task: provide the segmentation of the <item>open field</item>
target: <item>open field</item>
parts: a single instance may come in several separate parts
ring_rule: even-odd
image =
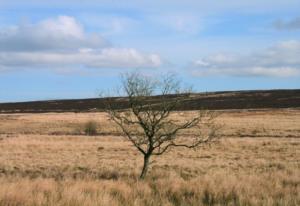
[[[98,130],[99,135],[120,135],[121,133],[117,126],[108,120],[108,116],[104,113],[99,112],[97,113],[59,113],[21,114],[0,114],[0,136],[2,133],[2,137],[18,134],[57,135],[84,135],[84,125],[87,121],[94,120],[98,122]],[[222,136],[231,137],[300,137],[300,128],[299,124],[300,120],[300,109],[270,109],[268,110],[231,110],[217,111],[221,113],[217,120],[219,124],[223,125],[221,132]],[[179,121],[186,117],[193,115],[193,112],[177,112],[172,115],[172,119],[176,119]],[[187,134],[193,134],[193,131],[188,131]]]
[[[223,138],[218,143],[202,147],[195,151],[185,149],[173,150],[164,155],[155,158],[146,180],[140,182],[137,178],[142,164],[142,156],[126,141],[120,136],[120,131],[109,121],[104,113],[64,113],[26,114],[0,114],[0,205],[129,205],[296,205],[300,205],[300,110],[286,109],[274,110],[235,110],[223,112],[217,121],[224,126],[220,134]],[[98,136],[85,136],[83,125],[90,120],[95,120],[99,122]],[[179,121],[185,116],[192,115],[192,112],[177,112],[173,117]],[[180,135],[194,135],[192,130]]]

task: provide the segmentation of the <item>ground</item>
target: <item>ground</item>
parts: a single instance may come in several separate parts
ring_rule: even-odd
[[[221,138],[217,143],[204,146],[196,150],[181,149],[172,150],[165,155],[153,158],[148,177],[143,181],[137,180],[142,164],[142,156],[121,135],[119,129],[112,124],[104,113],[56,113],[34,114],[0,114],[0,205],[130,205],[300,205],[300,110],[286,109],[272,110],[240,110],[222,111],[217,121],[223,126],[220,134]],[[91,120],[98,121],[98,136],[84,136],[84,124]],[[178,120],[193,114],[193,112],[177,112],[173,117]],[[186,137],[196,132],[192,130],[179,134]]]

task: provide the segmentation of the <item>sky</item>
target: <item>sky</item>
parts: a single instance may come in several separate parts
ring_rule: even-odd
[[[120,83],[120,74],[135,71],[156,77],[170,73],[174,73],[185,83],[192,86],[196,92],[213,91],[267,89],[300,89],[300,0],[294,0],[220,0],[129,0],[125,1],[117,0],[26,0],[0,0],[0,102],[11,102],[56,99],[87,98],[98,97],[100,92],[116,88]]]

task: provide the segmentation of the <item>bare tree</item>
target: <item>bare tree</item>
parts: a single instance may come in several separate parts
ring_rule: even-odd
[[[151,156],[156,155],[162,155],[170,149],[176,147],[195,148],[203,144],[212,142],[217,137],[216,133],[217,127],[214,121],[216,116],[215,113],[203,110],[193,112],[193,116],[180,121],[172,118],[172,114],[180,107],[190,94],[189,91],[182,89],[178,80],[172,75],[166,75],[166,77],[159,79],[144,76],[138,73],[128,73],[123,76],[122,86],[128,101],[128,109],[124,110],[119,110],[114,106],[115,102],[110,98],[108,98],[107,111],[112,121],[118,125],[126,137],[144,156],[144,162],[140,177],[142,179],[146,176],[148,169]],[[190,129],[194,128],[200,133],[184,137],[178,134],[183,130]]]

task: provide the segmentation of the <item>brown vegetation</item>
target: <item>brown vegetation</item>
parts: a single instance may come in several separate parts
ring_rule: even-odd
[[[300,89],[288,89],[286,90],[263,90],[241,91],[208,92],[202,93],[196,93],[184,94],[183,96],[185,100],[182,105],[176,109],[180,110],[197,110],[205,108],[210,110],[235,109],[247,109],[280,108],[300,108]],[[9,103],[0,103],[0,113],[30,113],[53,112],[83,112],[101,110],[105,109],[105,99],[99,98],[95,98],[91,99],[81,99],[59,100],[25,102]],[[128,102],[127,98],[117,97],[114,100],[114,107],[120,109],[128,108]],[[161,96],[155,96],[153,97],[147,98],[147,102],[152,102],[156,103],[161,100]],[[165,97],[171,99],[178,97],[178,95],[169,95]]]
[[[178,151],[170,151],[166,155],[157,157],[151,165],[151,171],[145,181],[140,181],[136,178],[142,166],[142,158],[129,143],[119,136],[120,132],[107,120],[107,116],[102,113],[30,114],[22,114],[0,115],[0,205],[53,205],[193,205],[300,205],[300,142],[299,135],[300,110],[266,110],[264,111],[236,111],[226,112],[217,120],[224,125],[222,133],[224,137],[218,144],[202,147],[201,150],[192,151],[185,149]],[[83,135],[83,125],[90,120],[100,121],[101,129],[98,136],[87,137]],[[190,112],[179,113],[174,114],[178,121]],[[187,136],[194,134],[192,130],[181,135]]]
[[[96,135],[97,133],[97,128],[98,126],[96,121],[92,120],[91,120],[87,122],[86,122],[84,126],[84,133],[87,135],[91,135],[89,136],[93,135]]]
[[[108,121],[109,117],[104,113],[99,112],[95,113],[53,113],[31,114],[0,114],[0,134],[32,134],[55,135],[84,135],[84,124],[89,121],[96,121],[100,126],[99,135],[120,135],[122,134],[119,128],[115,125]],[[217,122],[223,126],[221,132],[222,137],[300,137],[300,129],[299,125],[300,119],[300,110],[294,109],[282,109],[278,110],[272,109],[274,110],[227,110],[221,111],[222,115],[217,118]],[[180,120],[184,117],[188,118],[193,115],[194,112],[177,112],[172,114],[172,118]],[[189,132],[185,132],[184,134],[192,134],[193,130]]]

